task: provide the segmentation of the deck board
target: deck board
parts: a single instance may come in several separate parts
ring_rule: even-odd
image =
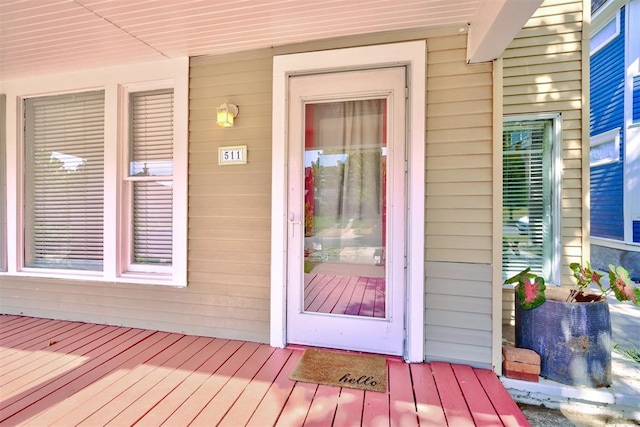
[[[247,408],[256,408],[267,393],[270,386],[275,380],[278,375],[283,369],[287,361],[291,356],[292,351],[287,349],[275,349],[266,363],[262,366],[260,370],[243,391],[232,407],[221,421],[220,426],[232,427],[247,424],[253,413]]]
[[[471,367],[463,365],[452,365],[453,371],[459,384],[464,384],[461,390],[471,413],[475,425],[479,427],[484,426],[492,426],[499,425],[501,422],[494,408],[483,389],[474,371]]]
[[[282,426],[437,426],[484,425],[527,426],[527,420],[494,373],[490,371],[442,362],[407,364],[396,358],[388,358],[388,391],[381,393],[291,381],[289,377],[302,353],[302,348],[277,349],[263,344],[75,322],[45,320],[18,316],[0,315],[0,334],[6,339],[0,343],[0,375],[9,382],[0,381],[0,426],[85,425],[115,425],[157,426],[161,425]]]
[[[171,372],[175,369],[180,369],[206,344],[198,341],[197,337],[184,337],[174,342],[156,357],[150,364],[156,367],[151,370],[141,379],[134,384],[124,393],[119,396],[118,402],[124,402],[119,411],[113,410],[113,404],[103,407],[99,413],[100,418],[90,417],[79,425],[98,425],[117,426],[132,425],[136,422],[157,402],[161,400],[176,385],[175,381],[169,379]],[[173,355],[170,357],[161,357],[167,354]]]
[[[121,363],[108,372],[109,366],[103,366],[101,370],[93,371],[94,378],[92,383],[72,396],[44,411],[29,420],[26,424],[36,426],[62,419],[69,425],[77,425],[105,406],[109,406],[110,402],[117,400],[122,393],[127,390],[130,385],[136,383],[148,369],[152,369],[153,365],[146,364],[155,356],[167,348],[167,342],[162,338],[167,338],[167,334],[158,333],[143,342],[147,347],[141,346],[138,353],[129,358],[119,357]]]
[[[416,396],[416,407],[418,419],[420,426],[447,426],[446,418],[444,412],[430,364],[410,364],[414,392]]]
[[[82,324],[81,326],[69,329],[62,327],[62,333],[47,335],[53,338],[40,345],[35,345],[31,348],[15,347],[4,347],[2,352],[4,356],[0,358],[0,363],[2,363],[3,370],[0,374],[0,381],[4,384],[8,384],[9,380],[5,377],[15,369],[19,369],[19,374],[24,375],[28,372],[28,368],[37,366],[39,360],[44,359],[44,363],[50,363],[56,358],[50,353],[53,351],[61,357],[65,354],[72,353],[80,346],[75,343],[86,337],[93,336],[93,340],[99,337],[97,332],[106,327],[98,325],[94,325]],[[65,344],[56,345],[63,341]]]
[[[417,426],[418,422],[415,406],[415,399],[413,393],[413,387],[410,375],[410,370],[409,365],[401,362],[390,361],[388,364],[388,386],[390,397],[390,425],[395,426],[410,427]]]
[[[233,353],[233,357],[230,357],[225,360],[220,360],[221,364],[219,368],[209,375],[202,383],[174,413],[163,424],[170,426],[187,425],[193,420],[223,387],[242,366],[258,348],[260,344],[252,343],[241,343],[237,350]]]
[[[364,393],[364,397],[362,417],[362,425],[367,426],[384,426],[389,427],[389,393],[380,393],[368,391]]]
[[[266,362],[273,352],[274,349],[266,346],[260,346],[232,376],[217,394],[209,402],[192,422],[192,426],[206,426],[217,425],[231,408],[252,379]]]
[[[357,276],[342,276],[326,274],[305,274],[305,280],[304,299],[305,311],[326,313],[341,314],[368,317],[385,317],[385,279],[381,278]]]
[[[273,382],[262,400],[258,405],[251,417],[247,425],[252,427],[269,426],[274,425],[277,421],[285,404],[289,398],[294,386],[296,383],[288,379],[290,373],[295,367],[301,355],[301,351],[295,351],[287,361],[284,367]]]
[[[114,328],[111,334],[114,338],[94,348],[80,359],[84,362],[79,364],[75,363],[68,365],[54,377],[49,376],[37,384],[29,384],[29,388],[8,399],[3,399],[3,406],[0,410],[2,414],[8,413],[13,415],[3,420],[1,425],[6,423],[10,425],[31,417],[53,404],[57,403],[71,396],[90,383],[91,379],[83,375],[94,369],[103,366],[113,360],[117,360],[116,356],[123,354],[132,346],[152,333],[151,331],[131,330],[123,328]]]
[[[432,362],[431,366],[435,381],[440,397],[445,416],[448,424],[463,427],[473,427],[474,425],[472,417],[462,391],[450,364],[441,362]]]
[[[503,425],[513,427],[525,425],[529,424],[524,415],[515,402],[511,397],[500,381],[492,372],[485,370],[477,370],[476,374],[485,391],[491,398],[490,400],[501,420]]]
[[[322,427],[332,424],[336,413],[340,391],[340,388],[323,385],[318,385],[305,420],[304,425],[310,427]]]

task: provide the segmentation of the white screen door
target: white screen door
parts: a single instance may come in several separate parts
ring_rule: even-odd
[[[287,282],[287,340],[291,343],[399,355],[403,355],[405,316],[405,169],[405,67],[390,68],[289,77],[289,132]]]

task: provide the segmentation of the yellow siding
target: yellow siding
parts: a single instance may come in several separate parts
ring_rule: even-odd
[[[271,127],[272,55],[269,49],[257,52],[192,59],[190,73],[189,219],[189,287],[197,288],[209,298],[211,324],[222,326],[242,319],[235,331],[224,334],[244,339],[247,333],[260,337],[260,341],[268,341],[269,322],[271,171]],[[219,166],[217,159],[219,146],[248,145],[248,163],[243,165]],[[216,107],[226,100],[241,107],[234,128],[220,128],[215,122]],[[212,334],[218,334],[217,326],[212,326]]]
[[[466,35],[448,36],[428,39],[427,74],[426,189],[426,261],[476,263],[490,264],[492,255],[491,229],[492,195],[492,64],[466,65]]]
[[[588,84],[586,71],[588,69],[588,35],[583,35],[583,0],[546,0],[504,53],[504,115],[544,113],[562,113],[562,200],[561,204],[562,284],[573,284],[568,267],[569,263],[578,262],[587,256],[588,238],[587,228],[588,212],[585,207],[588,182],[588,171],[584,171],[587,175],[583,176],[583,147],[588,143],[584,141],[588,117]],[[509,319],[513,302],[513,292],[506,289],[503,293],[503,321]]]

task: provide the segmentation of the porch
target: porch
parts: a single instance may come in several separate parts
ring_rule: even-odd
[[[503,425],[508,426],[529,425],[522,413],[495,375],[491,371],[439,362],[424,364],[406,364],[396,358],[388,358],[388,389],[386,394],[290,381],[289,376],[302,352],[300,348],[277,349],[263,344],[85,323],[52,320],[0,314],[0,425],[260,425],[403,425]]]

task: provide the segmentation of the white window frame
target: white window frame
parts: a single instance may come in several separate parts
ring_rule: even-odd
[[[593,29],[592,35],[590,38],[590,55],[593,55],[602,49],[620,34],[620,10],[617,10],[614,17],[613,17],[604,23]],[[610,32],[605,36],[605,30]]]
[[[164,285],[183,287],[187,285],[187,230],[188,128],[188,81],[189,63],[188,58],[175,59],[79,72],[0,82],[0,92],[5,92],[7,99],[6,123],[7,141],[17,141],[6,146],[7,179],[6,185],[7,264],[6,275],[71,279],[125,283]],[[104,159],[105,163],[104,240],[104,271],[67,271],[43,269],[25,269],[23,263],[23,180],[24,143],[23,124],[23,101],[27,98],[85,91],[105,90],[105,134]],[[127,234],[125,204],[122,195],[123,175],[127,169],[123,164],[128,131],[123,115],[127,114],[125,94],[127,90],[162,86],[174,88],[174,125],[173,258],[171,270],[129,271],[128,264],[123,263],[123,253],[130,240]]]
[[[620,162],[620,135],[621,127],[616,128],[591,137],[590,140],[590,148],[601,146],[607,144],[613,144],[613,154],[608,157],[600,159],[594,161],[590,155],[590,166],[593,167]]]
[[[6,129],[6,123],[5,119],[6,115],[6,97],[4,94],[0,94],[0,203],[0,230],[0,273],[6,271],[7,260],[6,255],[7,242],[6,239],[7,234],[6,213],[6,175],[5,173],[7,169],[5,159],[6,137],[5,131]]]
[[[128,154],[131,142],[130,125],[129,121],[130,117],[130,95],[137,92],[141,92],[173,88],[172,81],[165,81],[153,82],[141,84],[123,85],[121,100],[122,104],[121,113],[121,121],[123,125],[121,128],[123,132],[122,140],[126,142],[122,145],[122,157],[120,160],[122,163],[122,170],[120,194],[122,194],[122,214],[123,219],[120,250],[121,257],[120,262],[124,277],[136,277],[143,273],[150,274],[162,274],[167,275],[171,274],[172,266],[161,266],[137,264],[131,262],[132,256],[132,252],[133,228],[131,218],[133,206],[132,205],[132,191],[131,187],[132,183],[129,177],[129,163]],[[175,230],[177,225],[174,217],[173,230]],[[175,174],[168,178],[173,182]],[[175,232],[173,232],[173,238],[175,238]],[[174,99],[174,109],[175,107],[175,97]]]
[[[553,231],[549,262],[543,272],[543,275],[550,285],[555,285],[560,286],[562,282],[561,266],[562,242],[561,238],[562,234],[561,212],[562,208],[562,118],[560,113],[547,113],[543,114],[519,115],[503,116],[503,123],[517,121],[528,121],[553,120],[552,162],[550,174],[551,178],[550,187],[556,191],[552,196],[551,217],[551,226]],[[503,286],[503,288],[512,288],[509,286]]]

